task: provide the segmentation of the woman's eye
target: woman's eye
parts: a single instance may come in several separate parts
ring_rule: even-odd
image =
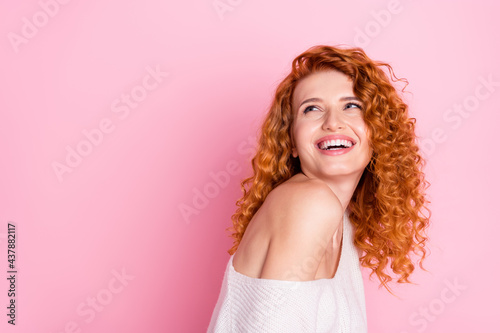
[[[362,109],[361,105],[360,105],[356,103],[349,103],[344,107],[347,109],[353,108],[357,108]]]
[[[313,111],[315,109],[319,109],[315,106],[309,106],[305,108],[303,112],[306,113],[310,111]]]

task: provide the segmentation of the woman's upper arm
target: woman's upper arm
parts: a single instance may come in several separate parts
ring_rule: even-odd
[[[341,224],[343,211],[339,200],[326,184],[317,182],[292,184],[272,193],[270,207],[273,211],[272,218],[269,222],[271,229],[270,244],[260,277],[266,279],[298,281],[305,281],[314,280],[320,262],[331,239]]]

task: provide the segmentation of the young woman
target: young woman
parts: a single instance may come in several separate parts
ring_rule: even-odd
[[[367,332],[364,291],[360,265],[369,268],[390,292],[388,284],[396,275],[398,282],[407,282],[414,269],[414,254],[425,259],[425,232],[430,220],[424,190],[429,186],[422,171],[424,161],[419,154],[414,128],[415,119],[408,116],[408,107],[402,100],[392,83],[400,80],[395,77],[389,64],[372,61],[359,47],[350,49],[326,46],[314,46],[293,60],[291,72],[278,86],[274,100],[262,127],[256,155],[252,160],[254,175],[242,182],[243,197],[236,203],[239,207],[233,217],[234,246],[228,251],[230,255],[219,298],[214,310],[208,332]]]

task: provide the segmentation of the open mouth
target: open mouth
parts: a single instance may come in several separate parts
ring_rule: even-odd
[[[318,148],[324,150],[339,150],[348,148],[352,147],[355,143],[349,140],[342,139],[339,139],[335,140],[328,140],[321,142],[318,144]]]

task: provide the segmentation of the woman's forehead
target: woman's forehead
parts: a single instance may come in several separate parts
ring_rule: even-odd
[[[292,98],[292,105],[293,109],[297,109],[301,103],[302,103],[306,100],[315,98],[324,99],[338,98],[345,95],[352,95],[353,92],[352,81],[347,75],[335,70],[324,70],[324,71],[313,73],[301,79],[297,84],[294,90]]]

